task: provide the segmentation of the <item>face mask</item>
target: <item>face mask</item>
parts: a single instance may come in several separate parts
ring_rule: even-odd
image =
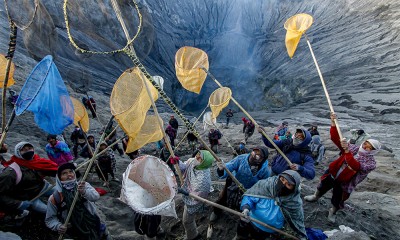
[[[74,188],[77,184],[77,183],[76,179],[72,179],[74,180],[61,181],[62,187],[68,190],[70,190]]]
[[[22,154],[21,155],[23,159],[28,160],[32,160],[32,159],[34,155],[34,151],[30,151],[26,152]]]
[[[300,144],[304,141],[298,138],[295,138],[295,136],[293,136],[293,145],[296,146],[300,145]]]
[[[278,177],[278,180],[275,188],[276,190],[277,196],[286,196],[292,193],[293,190],[288,189],[282,182]]]

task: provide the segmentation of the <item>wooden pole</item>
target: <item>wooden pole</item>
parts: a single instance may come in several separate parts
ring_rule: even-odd
[[[138,60],[136,56],[136,54],[132,46],[128,46],[130,47],[124,51],[131,59],[134,63],[135,65],[139,65],[139,68],[145,76],[145,77],[151,81],[154,86],[154,80],[152,80],[150,75],[149,75],[146,70],[146,73],[144,68]],[[113,8],[116,13],[118,19],[124,31],[125,35],[129,37],[129,34],[122,18],[118,5],[115,0],[111,0],[111,2],[113,6]],[[208,147],[208,146],[198,133],[194,131],[194,133],[199,140],[211,154],[212,154],[216,161],[221,162],[223,161]],[[226,165],[223,165],[226,172],[243,192],[246,190],[243,186],[225,166]],[[169,105],[172,107],[172,103],[167,97],[165,93],[158,85],[159,84],[155,84],[156,88],[167,103]],[[185,119],[175,106],[173,106],[173,110],[183,119]],[[195,131],[195,129],[190,125],[186,125],[189,129],[193,129]],[[185,122],[186,123],[187,119]]]
[[[278,233],[292,239],[300,240],[298,238],[281,230],[271,226],[261,221],[251,217],[244,215],[244,214],[229,208],[216,203],[212,202],[208,200],[198,196],[191,193],[188,194],[188,195],[193,198],[206,204],[213,206],[240,217],[243,218],[247,218],[251,221],[259,224],[274,231],[278,232]]]
[[[15,110],[15,108],[14,108],[8,121],[5,128],[1,134],[0,143],[0,148],[4,142],[10,126],[12,123],[16,115]]]
[[[96,158],[104,153],[109,149],[113,147],[113,146],[117,144],[124,138],[126,137],[124,136],[120,138],[113,143],[108,146],[107,148],[100,152],[95,155],[95,159]],[[85,162],[84,162],[80,164],[80,165],[76,167],[76,170],[78,170],[86,165],[90,162],[90,160]]]
[[[81,182],[84,182],[86,179],[88,175],[93,163],[97,156],[97,154],[99,150],[100,145],[99,143],[96,147],[94,154],[93,152],[93,156],[89,161],[89,166],[88,166],[82,179],[81,178]],[[63,225],[66,227],[67,227],[69,221],[72,215],[73,210],[78,199],[79,195],[79,191],[76,191],[74,198],[68,213],[65,221]],[[105,131],[104,131],[101,137],[99,142],[101,143],[104,139],[105,135]],[[64,234],[60,234],[58,240],[62,240]],[[109,121],[109,123],[113,120],[114,116],[112,116]]]
[[[89,151],[93,158],[94,156],[93,151],[88,141],[88,139],[86,133],[82,130],[83,135],[85,139],[86,145],[87,143],[88,149]],[[108,181],[105,180],[106,179],[104,174],[99,166],[99,165],[96,161],[96,165],[100,172],[105,182],[107,183],[107,188],[110,190]],[[80,129],[83,129],[81,125],[80,121],[78,121],[78,126],[79,124]],[[95,158],[96,160],[97,158],[98,154]],[[98,143],[99,145],[102,143]]]
[[[329,94],[326,87],[325,82],[323,78],[322,74],[315,56],[310,42],[307,36],[307,35],[304,34],[307,43],[311,54],[319,75],[324,92],[330,109],[331,113],[335,113],[330,99]],[[343,137],[343,136],[339,126],[338,120],[336,119],[334,121],[340,138],[342,141]]]
[[[260,128],[263,136],[267,139],[283,158],[285,159],[289,166],[293,164],[291,162],[287,157],[282,151],[275,143],[267,134],[264,130]],[[258,123],[252,117],[232,96],[231,98],[231,99],[241,110],[255,125],[255,126],[259,127]],[[206,72],[216,83],[219,87],[223,87],[218,81],[208,70],[203,67],[202,66],[202,70]]]
[[[7,85],[8,85],[10,69],[15,50],[16,44],[17,32],[17,28],[13,21],[12,22],[9,18],[10,26],[10,38],[8,52],[6,58],[8,59],[7,62],[4,79],[2,93],[2,132],[5,132],[6,124],[6,106],[7,98],[6,100],[7,92]]]
[[[177,145],[175,148],[175,152],[178,149],[181,144],[185,139],[189,133],[190,131],[190,129],[188,129],[188,130],[185,134],[181,140]],[[193,124],[193,128],[195,128],[195,124],[198,122],[201,117],[205,112],[209,105],[206,106],[206,107],[198,117],[194,123]]]

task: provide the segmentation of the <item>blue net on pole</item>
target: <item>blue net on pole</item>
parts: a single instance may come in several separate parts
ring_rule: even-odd
[[[50,55],[48,55],[39,62],[34,68],[27,79],[21,91],[16,103],[16,115],[19,116],[27,110],[33,112],[36,124],[47,133],[54,134],[60,134],[69,125],[73,123],[74,115],[74,108],[68,92],[60,74]]]

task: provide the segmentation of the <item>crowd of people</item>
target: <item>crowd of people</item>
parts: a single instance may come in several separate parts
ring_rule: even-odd
[[[201,147],[194,133],[186,132],[188,143],[193,153],[192,157],[186,160],[171,156],[164,141],[157,142],[160,159],[168,163],[175,175],[177,175],[174,165],[178,165],[184,177],[180,187],[182,192],[196,195],[206,199],[210,192],[212,171],[225,182],[216,203],[222,206],[242,212],[242,218],[238,221],[235,239],[263,239],[276,236],[277,232],[253,221],[255,219],[280,230],[286,226],[290,227],[298,239],[307,239],[300,186],[301,178],[310,180],[316,177],[315,166],[319,164],[327,165],[326,171],[320,178],[320,182],[314,194],[304,197],[305,201],[312,202],[316,201],[332,189],[331,206],[328,212],[328,221],[335,222],[337,212],[344,208],[344,204],[357,185],[365,179],[368,174],[376,168],[374,156],[381,148],[380,142],[368,136],[362,139],[358,138],[351,141],[340,139],[335,123],[337,116],[331,113],[330,138],[340,151],[340,156],[329,164],[324,162],[325,147],[322,143],[317,125],[313,125],[310,129],[296,128],[290,133],[288,121],[283,121],[273,134],[272,142],[263,135],[267,131],[246,118],[242,118],[244,139],[239,142],[233,158],[226,162],[214,158],[213,154]],[[84,133],[77,125],[70,136],[71,144],[58,140],[57,135],[48,135],[46,147],[47,159],[36,154],[34,146],[28,142],[21,142],[16,145],[11,159],[0,159],[4,169],[0,171],[0,212],[8,214],[17,220],[27,217],[30,211],[35,211],[44,215],[45,223],[48,228],[60,234],[67,234],[78,239],[106,239],[108,236],[105,224],[101,221],[94,204],[100,197],[98,191],[87,182],[79,180],[79,173],[74,162],[79,157],[90,159],[99,143],[100,152],[118,140],[112,124],[100,131],[106,133],[105,141],[98,143],[95,135]],[[123,150],[117,144],[97,157],[94,168],[104,187],[108,187],[109,175],[113,181],[119,181],[116,170],[115,150],[123,157],[129,138],[123,138]],[[186,240],[201,239],[194,217],[205,209],[204,203],[184,194],[183,199],[184,204],[182,222]],[[145,235],[147,239],[154,239],[160,230],[161,217],[136,214],[135,224],[148,224],[147,228],[135,229],[140,234]],[[175,117],[171,116],[165,131],[174,150],[179,125]],[[208,133],[210,148],[217,154],[222,134],[219,129],[213,128]],[[209,218],[210,225],[216,224],[223,210],[215,206]],[[68,226],[63,225],[76,193],[78,198]],[[260,143],[255,147],[245,147],[256,129],[261,135],[253,137]],[[230,108],[226,115],[226,127],[234,115]],[[8,152],[7,144],[2,144],[1,153]],[[127,155],[132,159],[138,157],[139,151]],[[54,187],[43,177],[54,178]],[[273,157],[269,149],[276,149],[280,150]],[[216,170],[212,169],[214,161],[217,166]],[[234,179],[229,175],[228,171],[234,174]],[[47,205],[43,199],[48,198]]]

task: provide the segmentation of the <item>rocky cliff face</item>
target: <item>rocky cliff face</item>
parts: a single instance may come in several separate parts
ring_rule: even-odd
[[[399,73],[399,32],[400,2],[393,0],[382,1],[378,0],[299,1],[279,0],[270,1],[214,0],[177,1],[161,0],[139,0],[138,4],[143,17],[143,29],[134,44],[140,58],[151,74],[165,77],[165,89],[178,106],[190,111],[198,111],[206,106],[209,94],[218,86],[208,78],[200,95],[190,93],[181,87],[175,76],[174,57],[177,50],[186,45],[203,49],[209,56],[210,70],[222,84],[231,88],[235,98],[249,110],[263,109],[270,112],[277,108],[289,108],[304,102],[313,107],[329,110],[318,75],[305,40],[301,40],[294,58],[290,59],[287,55],[284,43],[285,33],[283,25],[287,18],[297,13],[304,12],[314,16],[314,23],[307,33],[324,76],[335,109],[347,112],[353,118],[391,124],[399,122],[399,87],[397,80]],[[52,53],[63,77],[74,89],[82,87],[87,79],[91,80],[90,90],[109,94],[113,84],[122,71],[132,66],[131,61],[122,54],[97,55],[77,53],[68,40],[63,15],[62,2],[41,0],[34,23],[26,31],[19,31],[19,38],[15,60],[17,67],[16,77],[23,81],[37,61],[47,54]],[[72,34],[79,46],[96,51],[107,51],[122,48],[127,41],[109,2],[99,4],[94,1],[79,0],[75,1],[70,0],[67,8]],[[126,20],[131,37],[137,30],[137,14],[132,2],[119,0],[122,16]],[[33,1],[7,1],[14,20],[23,17],[20,24],[27,23],[32,13],[20,14],[32,8]],[[8,24],[4,7],[1,5],[1,51],[6,52],[8,40]]]

